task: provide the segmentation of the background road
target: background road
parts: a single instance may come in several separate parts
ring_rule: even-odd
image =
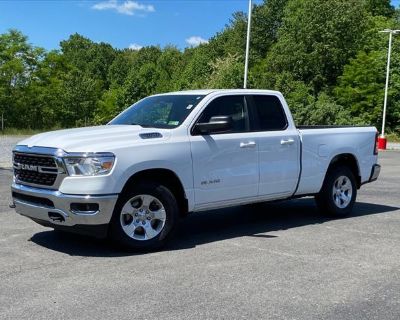
[[[328,220],[318,215],[312,198],[271,204],[246,206],[194,214],[182,221],[177,237],[164,251],[150,254],[130,254],[118,251],[105,242],[77,235],[61,235],[38,225],[8,209],[11,171],[0,169],[0,318],[5,319],[103,319],[107,318],[128,319],[330,319],[400,319],[400,152],[390,151],[379,154],[383,167],[379,181],[362,187],[352,217],[340,220]]]
[[[20,141],[26,138],[28,136],[4,136],[0,134],[0,168],[9,168],[12,166],[11,159],[12,150],[15,144],[16,144]]]

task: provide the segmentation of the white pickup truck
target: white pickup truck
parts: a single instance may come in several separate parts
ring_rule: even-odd
[[[109,236],[120,244],[134,249],[147,250],[161,247],[171,236],[179,218],[191,212],[252,203],[309,196],[314,196],[322,213],[339,218],[350,214],[358,191],[362,184],[377,180],[381,167],[377,164],[376,129],[372,127],[295,127],[290,111],[281,93],[267,90],[197,90],[154,95],[141,100],[120,114],[107,125],[55,131],[36,135],[19,143],[13,151],[14,180],[12,186],[13,206],[19,214],[26,216],[40,224],[57,229],[87,233],[100,237]]]

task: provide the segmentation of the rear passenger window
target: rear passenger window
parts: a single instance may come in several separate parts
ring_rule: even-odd
[[[252,97],[254,102],[255,108],[256,117],[258,118],[258,122],[259,130],[265,131],[282,130],[286,129],[287,125],[287,120],[281,103],[278,97],[271,95],[272,96],[264,95],[253,95]]]

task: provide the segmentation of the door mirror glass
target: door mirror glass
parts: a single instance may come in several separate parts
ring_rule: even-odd
[[[203,134],[222,133],[220,132],[230,131],[232,128],[232,117],[228,116],[214,116],[210,118],[209,122],[205,123],[198,123],[195,125],[195,129],[197,133]]]

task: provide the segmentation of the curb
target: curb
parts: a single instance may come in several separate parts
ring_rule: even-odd
[[[400,150],[400,143],[387,143],[387,150]]]

